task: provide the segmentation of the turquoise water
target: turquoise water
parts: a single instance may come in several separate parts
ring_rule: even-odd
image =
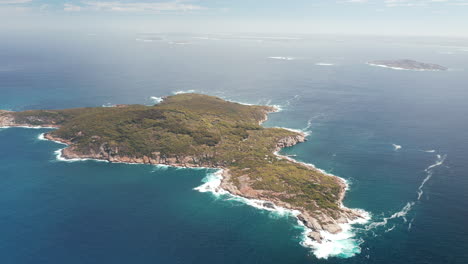
[[[0,129],[0,256],[3,263],[393,263],[467,263],[468,246],[466,220],[468,213],[466,204],[468,184],[466,158],[468,152],[466,71],[468,54],[453,47],[360,41],[306,40],[295,42],[261,42],[230,39],[217,42],[194,40],[187,36],[167,36],[174,39],[190,39],[193,45],[170,45],[164,42],[137,43],[134,36],[68,36],[64,38],[39,35],[34,38],[15,35],[0,46],[0,108],[15,110],[88,106],[123,103],[152,104],[151,96],[159,97],[179,91],[192,90],[243,102],[280,105],[283,111],[271,115],[266,125],[309,130],[308,142],[283,150],[287,154],[346,179],[351,184],[345,200],[345,206],[364,209],[373,216],[370,222],[353,230],[354,237],[336,244],[346,246],[339,255],[319,259],[310,248],[301,246],[302,231],[293,217],[259,210],[229,196],[218,196],[193,190],[215,171],[182,169],[85,161],[72,163],[57,161],[54,151],[64,146],[36,138],[46,130],[14,128]],[[442,64],[451,68],[449,72],[420,72],[396,71],[367,66],[362,62],[393,57],[414,59]],[[275,56],[290,56],[297,59],[288,61],[267,58]],[[439,53],[448,50],[455,52],[456,57]],[[320,62],[333,63],[333,66],[316,66]]]

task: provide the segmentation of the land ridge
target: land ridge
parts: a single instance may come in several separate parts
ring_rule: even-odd
[[[288,209],[300,211],[298,218],[310,231],[307,236],[320,243],[323,238],[323,232],[337,233],[342,231],[341,225],[363,217],[360,211],[346,208],[342,203],[346,190],[346,184],[341,178],[327,174],[310,165],[304,164],[278,154],[279,150],[306,141],[306,135],[302,132],[279,128],[266,128],[260,125],[267,119],[269,113],[276,111],[275,107],[265,106],[251,106],[225,101],[219,98],[200,94],[181,94],[167,97],[161,103],[154,106],[130,105],[121,105],[109,108],[82,108],[58,110],[37,110],[18,112],[0,111],[0,126],[53,127],[57,129],[45,134],[46,139],[63,143],[69,145],[62,150],[62,157],[69,159],[94,159],[128,163],[159,164],[184,167],[202,167],[223,169],[221,188],[232,194],[251,199],[263,200]]]

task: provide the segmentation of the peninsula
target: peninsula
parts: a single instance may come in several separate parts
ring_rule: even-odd
[[[276,154],[281,148],[289,147],[306,140],[303,133],[281,128],[266,128],[260,125],[267,119],[267,114],[276,111],[275,107],[246,105],[226,101],[216,97],[190,93],[166,97],[162,102],[154,106],[134,105],[120,105],[113,107],[80,108],[60,110],[35,110],[19,112],[0,111],[0,126],[52,127],[57,128],[45,134],[46,139],[64,143],[69,146],[62,150],[62,157],[69,159],[95,159],[116,162],[151,164],[162,164],[185,167],[204,167],[222,169],[222,182],[220,187],[232,194],[251,199],[263,200],[265,207],[279,206],[300,212],[297,218],[310,229],[308,236],[318,242],[322,241],[324,232],[336,234],[342,231],[340,224],[345,224],[363,217],[360,211],[346,208],[341,204],[346,190],[346,184],[342,179],[325,173],[313,167]]]
[[[445,67],[437,64],[436,64],[420,62],[412,60],[406,59],[402,59],[404,60],[380,60],[369,62],[368,63],[369,65],[389,68],[397,70],[404,70],[425,71],[445,71],[449,69]]]

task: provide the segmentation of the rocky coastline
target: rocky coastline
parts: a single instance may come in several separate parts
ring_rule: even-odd
[[[296,216],[299,221],[308,229],[307,236],[315,241],[320,243],[323,239],[323,232],[327,232],[332,234],[336,234],[342,231],[340,224],[347,224],[357,219],[365,219],[365,215],[361,211],[347,208],[343,206],[342,202],[344,198],[347,187],[346,181],[336,176],[323,172],[312,165],[299,162],[289,157],[277,153],[283,148],[290,147],[302,142],[306,142],[306,134],[295,130],[291,130],[296,134],[278,140],[274,154],[279,158],[304,166],[311,170],[315,170],[334,178],[341,188],[340,192],[339,203],[340,208],[339,215],[332,216],[323,212],[308,212],[305,208],[295,207],[286,202],[263,195],[263,191],[254,190],[251,186],[248,175],[239,178],[240,188],[232,183],[229,169],[223,166],[210,164],[202,164],[196,162],[197,157],[168,158],[158,155],[158,153],[153,153],[152,157],[147,156],[139,157],[120,156],[118,149],[110,149],[102,144],[98,151],[92,150],[88,154],[84,154],[77,149],[73,142],[54,136],[50,133],[45,133],[44,138],[51,141],[62,143],[68,146],[61,150],[61,157],[70,160],[87,159],[102,160],[115,163],[125,163],[142,164],[163,165],[188,168],[198,168],[202,167],[220,169],[222,170],[222,180],[219,188],[234,195],[246,198],[264,201],[264,208],[271,208],[280,207],[299,212]],[[9,111],[0,111],[0,127],[27,127],[36,128],[40,127],[49,128],[59,128],[59,126],[52,124],[44,124],[39,126],[17,123]],[[259,122],[260,125],[267,120],[269,113],[278,111],[273,107],[264,113],[264,117]]]

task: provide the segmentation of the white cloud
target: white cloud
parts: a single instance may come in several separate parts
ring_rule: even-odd
[[[468,5],[468,0],[384,0],[385,5],[388,7],[399,7],[424,6],[428,6],[432,4],[438,4],[459,5]]]
[[[92,10],[113,11],[136,12],[148,11],[151,12],[157,12],[180,11],[189,11],[205,9],[202,7],[197,5],[187,4],[180,1],[163,2],[153,3],[139,2],[129,3],[125,3],[116,1],[112,2],[98,1],[87,1],[82,3]]]
[[[31,0],[0,0],[0,4],[20,4],[29,3],[33,1]]]
[[[66,3],[65,5],[64,3],[64,7],[63,10],[69,12],[78,12],[82,10],[82,7],[80,6]]]
[[[343,2],[350,3],[366,3],[370,1],[367,0],[347,0]]]

